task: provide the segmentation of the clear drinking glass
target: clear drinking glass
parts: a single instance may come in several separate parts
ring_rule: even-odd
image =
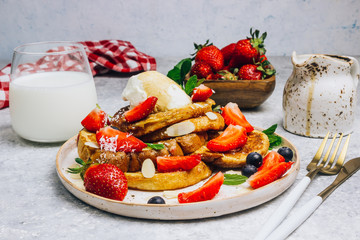
[[[12,126],[15,132],[22,137],[29,140],[39,142],[55,142],[64,141],[72,137],[82,128],[81,123],[82,119],[96,106],[97,98],[95,86],[88,60],[83,45],[69,42],[41,42],[22,45],[14,49],[11,70],[11,76],[9,96],[10,104],[10,111]]]

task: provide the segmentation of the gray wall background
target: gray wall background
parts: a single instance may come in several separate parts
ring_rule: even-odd
[[[186,56],[193,52],[193,42],[202,43],[208,38],[219,48],[248,36],[250,26],[269,33],[265,43],[270,56],[289,56],[294,49],[300,54],[305,53],[321,53],[351,55],[360,55],[360,0],[255,0],[251,1],[239,0],[167,0],[104,0],[100,1],[78,0],[59,0],[55,1],[45,0],[0,0],[0,60],[10,61],[13,48],[24,43],[54,40],[76,41],[87,40],[116,39],[131,41],[139,50],[156,57],[178,57]]]

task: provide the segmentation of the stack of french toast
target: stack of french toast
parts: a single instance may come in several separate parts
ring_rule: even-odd
[[[145,147],[138,151],[116,151],[99,146],[96,132],[90,131],[85,128],[80,131],[78,139],[78,154],[81,159],[97,163],[110,163],[117,166],[124,172],[128,182],[128,188],[153,191],[177,189],[193,185],[207,178],[218,169],[234,169],[241,168],[246,162],[246,156],[251,152],[257,152],[264,156],[268,153],[269,143],[268,137],[263,133],[255,129],[247,132],[246,141],[241,147],[226,151],[213,151],[207,147],[208,142],[220,136],[229,123],[226,123],[222,114],[213,110],[216,104],[210,97],[195,100],[191,100],[181,106],[170,108],[155,105],[151,111],[138,120],[129,121],[127,114],[134,106],[122,108],[112,116],[107,124],[113,128],[125,133],[149,145],[162,145],[160,149]],[[146,159],[151,159],[156,169],[156,158],[160,156],[191,156],[200,155],[202,161],[190,170],[182,171],[160,172],[156,170],[155,175],[149,178],[144,176],[141,171],[143,163]],[[151,92],[146,93],[152,96]]]

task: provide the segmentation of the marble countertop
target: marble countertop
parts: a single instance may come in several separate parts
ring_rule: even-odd
[[[86,204],[72,195],[61,183],[56,173],[55,162],[56,155],[62,143],[45,144],[31,142],[18,137],[11,127],[9,108],[0,110],[0,214],[0,239],[84,239],[89,238],[116,239],[252,239],[267,219],[287,195],[289,191],[266,203],[251,209],[219,217],[198,220],[182,221],[163,221],[147,220],[124,217],[108,213],[97,209]],[[335,191],[302,226],[297,229],[288,239],[317,239],[321,240],[336,239],[360,239],[360,204],[359,200],[360,192],[360,173],[357,173]],[[292,70],[290,57],[268,57],[277,70],[277,82],[275,90],[271,97],[257,109],[243,110],[247,118],[254,126],[265,127],[270,126],[275,123],[279,125],[277,132],[292,142],[297,148],[300,154],[301,163],[300,170],[294,185],[290,189],[294,187],[307,173],[305,168],[312,158],[321,140],[294,135],[282,129],[282,93],[284,85]],[[113,113],[119,108],[127,104],[120,97],[129,75],[118,74],[96,77],[95,80],[99,103],[106,112]],[[297,209],[320,192],[333,181],[335,177],[319,175],[310,185],[295,207]],[[360,104],[358,103],[355,129],[352,137],[347,155],[347,160],[359,156],[360,142]],[[181,58],[175,59],[157,58],[158,72],[167,73]],[[6,62],[1,62],[0,67],[5,66]]]

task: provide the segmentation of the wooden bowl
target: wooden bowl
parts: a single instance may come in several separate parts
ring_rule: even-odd
[[[206,80],[202,83],[215,91],[211,98],[217,103],[224,106],[229,102],[234,102],[238,104],[240,108],[253,108],[258,106],[262,104],[271,95],[274,90],[275,86],[275,74],[269,78],[261,80],[236,80],[232,81],[228,80]]]

